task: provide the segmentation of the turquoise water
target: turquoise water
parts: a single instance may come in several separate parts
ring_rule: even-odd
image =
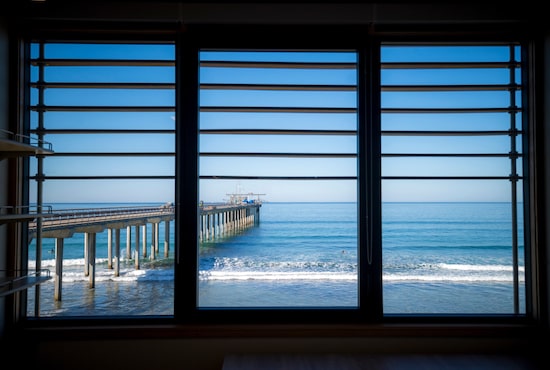
[[[232,236],[201,244],[199,248],[198,307],[358,307],[358,286],[357,211],[355,203],[264,203],[260,209],[260,225]],[[511,206],[507,203],[385,203],[383,207],[383,300],[385,313],[513,313],[513,298]],[[126,231],[121,229],[121,277],[114,277],[113,271],[107,268],[107,231],[97,235],[97,260],[95,289],[88,288],[88,277],[84,275],[84,239],[82,233],[66,239],[64,249],[63,298],[61,302],[53,302],[53,282],[43,284],[41,290],[41,316],[97,315],[173,315],[173,279],[174,225],[170,226],[171,236],[169,258],[162,257],[164,226],[161,222],[161,254],[154,262],[142,257],[139,271],[134,268],[134,261],[126,258]],[[54,271],[53,239],[45,239],[43,247],[43,267]],[[523,249],[521,244],[519,251],[521,308],[523,311]],[[105,207],[101,205],[79,205],[79,207]],[[31,288],[28,299],[32,303],[34,294]],[[30,259],[34,258],[32,243],[29,251]],[[33,305],[29,304],[29,315],[33,316]],[[523,234],[520,227],[520,241]]]

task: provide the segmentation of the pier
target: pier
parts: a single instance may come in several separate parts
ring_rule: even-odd
[[[260,218],[259,211],[261,204],[255,203],[248,204],[244,203],[242,204],[227,204],[203,206],[200,213],[199,241],[204,242],[209,241],[230,235],[239,231],[259,224]]]
[[[170,243],[170,223],[175,217],[175,207],[171,202],[160,206],[144,207],[116,207],[81,209],[71,209],[52,211],[41,216],[40,238],[55,238],[54,299],[58,301],[62,300],[62,285],[64,240],[78,233],[84,233],[84,274],[89,277],[88,288],[95,288],[96,248],[96,234],[108,231],[108,268],[114,270],[114,276],[120,276],[121,230],[126,229],[126,259],[134,259],[135,268],[140,269],[140,258],[148,258],[152,260],[159,258],[160,241],[159,228],[160,223],[164,222],[164,258],[169,257]],[[199,225],[198,232],[199,242],[205,242],[231,235],[245,229],[259,224],[259,210],[262,202],[242,200],[238,202],[206,205],[201,203],[198,208]],[[37,219],[29,223],[29,240],[38,237]],[[148,224],[150,225],[151,235],[150,250],[147,241]],[[132,248],[132,228],[134,232],[134,248]],[[40,260],[35,268],[40,268]]]

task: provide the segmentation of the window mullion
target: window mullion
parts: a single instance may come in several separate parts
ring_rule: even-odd
[[[199,51],[195,45],[180,37],[176,43],[176,156],[176,179],[175,183],[176,205],[176,222],[177,228],[176,237],[174,310],[176,321],[189,320],[195,311],[197,292],[197,249],[198,191],[197,186],[198,164],[198,103],[199,80],[198,76],[199,66]]]
[[[519,277],[518,254],[518,219],[517,194],[518,176],[516,165],[518,154],[516,147],[517,133],[515,109],[510,114],[510,162],[511,168],[510,181],[511,185],[512,225],[512,243],[513,265],[513,277],[514,299],[514,313],[518,314],[520,309],[519,300]],[[514,45],[510,45],[510,62],[511,66],[509,67],[510,79],[510,84],[514,84],[515,80],[515,69],[514,62],[515,60]],[[510,108],[516,108],[516,103],[515,94],[516,92],[513,88],[510,92]]]
[[[530,100],[536,93],[533,82],[537,72],[535,66],[535,44],[522,44],[521,53],[521,77],[522,85],[521,106],[525,108],[521,118],[521,126],[523,130],[522,141],[522,148],[532,148],[528,150],[523,150],[522,170],[523,174],[523,220],[525,227],[523,235],[525,270],[526,314],[536,317],[540,314],[540,299],[534,292],[539,289],[539,282],[536,278],[538,266],[535,261],[538,254],[536,247],[537,230],[534,223],[540,211],[536,201],[537,189],[541,188],[535,178],[537,170],[537,159],[534,154],[538,145],[541,145],[540,135],[537,139],[535,122],[538,122],[534,108],[537,102]]]
[[[380,106],[380,93],[381,89],[380,76],[380,47],[378,43],[371,40],[367,47],[362,49],[359,53],[359,111],[358,115],[359,159],[359,247],[360,251],[359,266],[359,302],[364,318],[369,321],[379,321],[383,316],[382,307],[381,232],[381,179]]]

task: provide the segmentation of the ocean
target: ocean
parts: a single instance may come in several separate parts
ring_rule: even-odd
[[[261,205],[259,225],[229,236],[202,243],[199,247],[198,307],[279,307],[283,308],[302,307],[358,307],[357,203],[276,203],[266,202]],[[512,232],[511,205],[507,203],[477,203],[384,203],[382,212],[383,308],[385,314],[514,314]],[[141,257],[139,270],[134,267],[134,260],[126,258],[126,229],[121,230],[121,274],[117,278],[107,264],[107,231],[97,234],[96,270],[95,287],[90,290],[84,271],[84,237],[81,233],[65,239],[62,294],[62,301],[53,301],[54,289],[53,279],[40,286],[40,317],[122,315],[172,315],[174,296],[174,224],[170,228],[170,252],[168,257],[162,256],[164,225],[160,224],[160,253],[155,260]],[[525,298],[523,260],[523,227],[519,217],[519,278],[520,312],[525,313]],[[54,272],[54,239],[43,239],[42,267]],[[117,204],[57,204],[53,209],[121,206]],[[35,316],[34,308],[35,292],[33,288],[28,290],[28,317]],[[29,268],[34,269],[35,241],[29,245]]]

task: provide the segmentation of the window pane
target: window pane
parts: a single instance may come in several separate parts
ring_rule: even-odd
[[[125,316],[174,315],[174,227],[175,129],[174,110],[175,88],[174,45],[45,43],[32,45],[31,96],[31,131],[53,145],[54,154],[43,158],[32,158],[29,166],[31,178],[29,185],[31,205],[41,209],[46,215],[41,222],[30,222],[29,269],[48,269],[54,278],[35,289],[29,289],[27,310],[28,316]]]
[[[198,308],[291,307],[358,307],[357,170],[357,130],[356,53],[340,52],[256,52],[202,51],[201,55],[200,82],[199,192],[200,196],[199,239]]]
[[[515,314],[525,313],[525,294],[523,228],[523,201],[521,195],[521,117],[519,113],[521,100],[517,99],[514,84],[520,77],[518,49],[512,45],[447,46],[435,45],[414,46],[384,45],[382,49],[382,179],[383,308],[385,314]]]

